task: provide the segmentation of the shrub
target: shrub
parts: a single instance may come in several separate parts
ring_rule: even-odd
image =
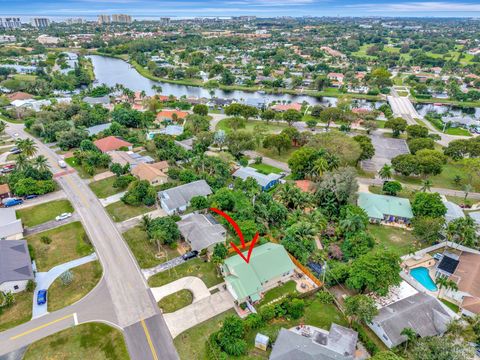
[[[244,325],[245,325],[247,331],[252,329],[256,329],[263,325],[264,323],[263,319],[262,318],[259,314],[249,314],[244,321]]]
[[[291,300],[288,300],[285,302],[287,314],[293,318],[294,319],[298,319],[303,316],[304,310],[305,305],[304,300],[296,298],[295,298]]]
[[[275,316],[276,314],[275,310],[275,307],[271,305],[267,305],[260,308],[260,315],[265,322],[272,320]]]
[[[73,273],[69,270],[66,271],[60,275],[60,279],[62,283],[63,286],[67,286],[71,284],[73,281],[74,277]]]
[[[354,330],[358,332],[359,336],[359,338],[364,345],[367,350],[371,355],[375,355],[379,350],[379,349],[376,344],[372,341],[365,330],[360,324],[355,322],[352,326]]]
[[[316,295],[317,299],[323,304],[330,304],[334,302],[334,297],[332,294],[325,290],[320,290]]]
[[[41,236],[40,241],[43,243],[48,245],[49,244],[53,241],[52,240],[50,237],[43,235],[45,236]]]
[[[36,284],[34,280],[29,280],[27,283],[26,287],[26,291],[29,292],[33,292],[36,286]]]

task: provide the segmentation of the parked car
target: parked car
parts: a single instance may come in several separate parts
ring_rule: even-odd
[[[24,200],[28,200],[33,199],[38,197],[38,195],[36,194],[32,194],[24,196]]]
[[[187,260],[192,259],[198,256],[199,252],[196,250],[192,250],[194,251],[190,251],[182,255],[183,260]]]
[[[8,173],[13,171],[14,169],[15,171],[15,164],[8,164],[10,165],[5,165],[1,170],[2,173]]]
[[[24,203],[23,202],[23,200],[19,198],[11,198],[4,201],[3,204],[6,207],[10,207]]]
[[[10,153],[15,154],[19,154],[23,151],[22,150],[16,147],[12,148],[10,151]]]
[[[67,166],[66,162],[62,160],[59,160],[58,163],[59,167],[62,168],[66,168]]]
[[[46,304],[47,300],[47,290],[45,289],[41,289],[43,290],[39,290],[37,294],[37,305],[42,305]]]
[[[58,221],[64,220],[72,216],[72,214],[70,213],[63,213],[59,215],[55,218],[57,222]]]

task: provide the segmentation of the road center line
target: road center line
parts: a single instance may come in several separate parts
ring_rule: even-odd
[[[63,317],[52,321],[34,328],[17,335],[10,338],[10,340],[14,340],[21,337],[29,334],[42,329],[49,326],[69,318],[73,316],[75,314],[70,314],[68,315]]]
[[[144,320],[141,320],[141,323],[147,339],[147,341],[151,350],[154,360],[158,360],[158,359],[155,348],[154,347],[148,329]]]

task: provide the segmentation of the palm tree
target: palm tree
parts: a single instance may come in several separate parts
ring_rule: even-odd
[[[33,161],[33,165],[37,170],[41,171],[45,171],[49,170],[50,167],[48,163],[48,159],[44,156],[42,155],[38,155]]]
[[[6,127],[6,123],[4,121],[0,121],[0,134],[3,133]]]
[[[464,199],[464,203],[466,203],[467,198],[469,194],[472,190],[472,185],[468,183],[463,186],[463,190],[465,193]]]
[[[379,175],[381,179],[385,180],[389,180],[392,176],[392,172],[393,168],[391,165],[385,164],[384,165],[378,172]]]
[[[154,90],[156,94],[161,94],[163,90],[161,86],[159,85],[152,85],[152,90]]]
[[[405,353],[409,343],[413,342],[417,336],[416,332],[411,328],[405,328],[401,331],[400,335],[402,335],[406,337],[405,346]]]
[[[457,285],[454,281],[442,276],[441,276],[436,279],[435,283],[438,287],[439,289],[437,295],[438,298],[440,294],[442,288],[444,288],[447,290],[454,290],[454,291],[458,290],[458,286]]]
[[[25,170],[30,164],[28,159],[26,155],[21,153],[21,154],[18,155],[16,159],[16,168],[21,171]]]
[[[24,153],[27,158],[32,157],[37,151],[37,146],[33,139],[27,138],[25,139],[18,139],[16,142],[16,146]]]
[[[423,180],[422,179],[422,184],[421,191],[424,192],[430,192],[432,184],[431,180],[427,179]]]
[[[365,229],[365,224],[364,219],[360,214],[354,213],[348,213],[345,219],[341,220],[339,225],[343,232],[352,234]]]
[[[327,159],[323,157],[319,157],[314,163],[313,170],[314,174],[321,178],[325,172],[329,170],[329,165]]]

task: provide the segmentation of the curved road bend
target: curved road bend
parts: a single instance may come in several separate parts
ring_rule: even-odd
[[[104,270],[104,275],[100,289],[106,300],[99,296],[91,303],[87,301],[79,303],[95,308],[107,302],[115,314],[113,322],[111,314],[99,312],[97,319],[82,318],[83,314],[88,314],[87,308],[77,312],[78,322],[98,320],[111,322],[123,330],[130,355],[132,360],[156,360],[179,359],[169,331],[164,320],[138,265],[118,230],[94,194],[76,172],[66,174],[57,164],[58,156],[49,148],[42,143],[25,132],[22,124],[9,124],[6,130],[9,134],[18,133],[21,138],[31,137],[37,144],[39,153],[48,158],[53,172],[79,216],[86,231],[95,248]],[[22,325],[13,329],[0,333],[0,355],[7,352],[3,349],[13,350],[23,345],[12,346],[9,342],[16,344],[22,342],[31,337],[42,338],[61,329],[71,326],[71,322],[68,318],[62,319],[68,313],[75,312],[76,305],[74,305]],[[6,337],[5,333],[12,334],[17,331],[20,336],[12,335]],[[22,330],[28,334],[22,336]],[[50,324],[47,320],[56,321]]]

